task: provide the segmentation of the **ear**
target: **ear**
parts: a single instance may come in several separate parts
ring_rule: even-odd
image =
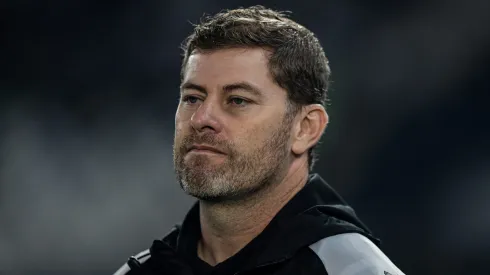
[[[312,147],[317,144],[324,132],[328,123],[328,115],[325,110],[323,106],[319,104],[313,104],[304,106],[298,117],[295,121],[292,144],[292,149],[293,153],[297,155],[301,155],[306,152]]]

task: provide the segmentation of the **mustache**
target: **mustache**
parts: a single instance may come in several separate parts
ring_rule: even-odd
[[[220,139],[215,136],[216,135],[205,133],[207,134],[197,135],[189,135],[183,138],[180,150],[186,152],[192,145],[197,144],[205,144],[216,148],[222,151],[227,152],[231,152],[232,150],[232,146],[226,141]]]

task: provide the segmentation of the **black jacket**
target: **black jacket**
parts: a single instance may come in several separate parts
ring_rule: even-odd
[[[353,274],[400,275],[404,274],[378,249],[379,240],[373,237],[370,231],[357,217],[354,212],[336,192],[317,175],[312,174],[304,188],[287,203],[259,235],[235,255],[213,268],[197,257],[197,244],[200,236],[199,207],[198,202],[193,206],[185,218],[181,226],[177,226],[161,240],[156,240],[149,249],[129,259],[115,274],[120,275],[188,275],[219,275],[304,274],[355,275]]]

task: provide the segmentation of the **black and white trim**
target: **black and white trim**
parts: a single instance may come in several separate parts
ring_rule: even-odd
[[[329,275],[383,275],[387,274],[398,275],[404,275],[378,247],[366,237],[358,233],[345,233],[325,238],[311,245],[310,248],[320,259]]]
[[[131,266],[138,265],[140,265],[147,261],[151,256],[149,250],[149,249],[146,250],[141,252],[135,256],[130,257],[128,261],[112,275],[124,275],[128,273],[131,269]]]

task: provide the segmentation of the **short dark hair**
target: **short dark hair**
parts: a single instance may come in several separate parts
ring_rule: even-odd
[[[182,44],[184,54],[181,72],[181,80],[184,75],[189,56],[196,50],[215,50],[239,47],[261,47],[270,51],[269,64],[269,69],[274,81],[288,93],[289,105],[289,114],[295,115],[303,106],[311,104],[326,104],[329,85],[330,69],[327,58],[321,45],[314,33],[287,17],[285,12],[276,11],[260,6],[254,6],[247,8],[241,8],[222,11],[212,16],[205,16],[200,23],[194,26],[194,30]],[[314,145],[308,152],[308,161],[310,172],[317,159]]]

